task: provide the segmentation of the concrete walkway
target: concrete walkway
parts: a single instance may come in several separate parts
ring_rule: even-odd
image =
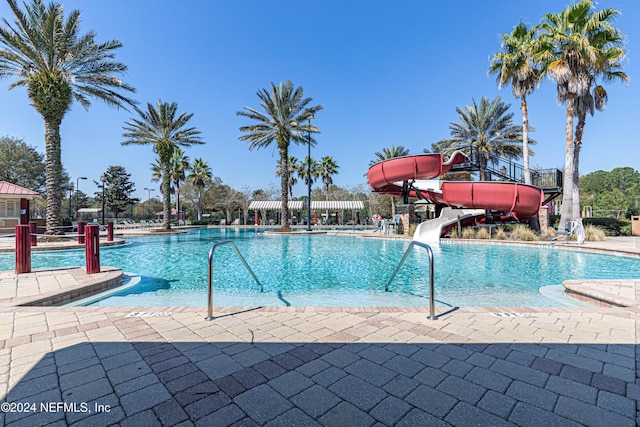
[[[205,307],[108,307],[84,308],[17,306],[17,297],[5,294],[0,304],[0,392],[2,404],[0,424],[11,426],[56,425],[91,425],[306,426],[531,425],[635,426],[640,420],[639,340],[640,331],[637,284],[629,280],[598,289],[594,282],[583,286],[634,301],[626,307],[549,308],[469,307],[446,312],[441,309],[437,320],[427,320],[427,311],[419,308],[393,308],[229,307],[216,309],[214,321],[205,321]],[[80,285],[83,272],[77,271],[74,278],[66,276],[59,288],[95,285],[118,271],[110,271],[93,283]],[[617,249],[617,239],[611,239],[600,249]],[[40,271],[33,274],[40,282]],[[54,276],[70,274],[64,270]]]

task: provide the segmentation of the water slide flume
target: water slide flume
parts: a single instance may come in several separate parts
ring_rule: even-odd
[[[438,188],[420,187],[425,184],[419,180],[434,179],[448,172],[454,164],[467,162],[466,156],[456,151],[446,163],[441,154],[428,154],[405,156],[379,162],[370,167],[367,176],[373,191],[396,196],[407,194],[411,197],[419,197],[437,204],[464,209],[494,210],[512,214],[517,220],[525,220],[536,216],[543,200],[543,192],[540,188],[530,185],[508,182],[475,181],[471,182],[459,181],[441,181]],[[445,229],[443,224],[438,231]]]

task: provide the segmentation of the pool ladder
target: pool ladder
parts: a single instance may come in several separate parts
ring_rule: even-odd
[[[416,245],[424,248],[427,250],[429,258],[430,282],[430,286],[429,290],[430,294],[430,314],[428,319],[432,320],[436,320],[435,312],[434,285],[434,257],[432,249],[428,244],[417,241],[412,241],[407,249],[404,254],[401,260],[386,285],[385,290],[387,292],[389,291],[389,287],[391,283],[394,279],[408,256],[412,248]]]
[[[263,286],[247,263],[245,259],[240,252],[235,244],[232,240],[226,240],[215,243],[209,251],[208,260],[208,315],[204,320],[214,320],[213,313],[212,281],[212,262],[214,253],[216,248],[223,245],[230,244],[233,248],[245,267],[258,285],[260,286],[260,292],[263,292]]]

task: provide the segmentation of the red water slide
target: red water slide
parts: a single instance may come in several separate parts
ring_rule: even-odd
[[[473,182],[451,181],[442,181],[440,191],[419,188],[421,195],[434,202],[454,207],[474,209],[487,209],[513,213],[519,219],[529,219],[537,214],[543,200],[543,193],[540,188],[524,184],[504,182],[477,181]],[[425,154],[400,157],[380,162],[371,166],[367,174],[370,186],[377,192],[393,195],[402,195],[402,182],[424,179],[432,179],[447,173],[453,165],[465,162],[467,157],[456,151],[446,163],[441,154]],[[410,197],[419,197],[415,190],[410,190]]]

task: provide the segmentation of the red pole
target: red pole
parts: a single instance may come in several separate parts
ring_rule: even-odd
[[[255,225],[259,225],[259,217],[257,209],[255,212],[254,210],[254,223]]]
[[[30,240],[30,245],[33,246],[37,246],[37,224],[34,220],[29,222]]]
[[[114,239],[114,225],[112,221],[109,221],[107,224],[107,241],[113,241]]]
[[[16,225],[15,229],[16,235],[16,273],[18,274],[31,272],[31,253],[30,234],[29,230],[30,226],[26,224],[22,225]]]
[[[94,224],[85,226],[86,246],[85,244],[86,264],[86,270],[87,274],[100,273],[100,257],[99,234],[99,225],[92,225]]]
[[[78,221],[77,226],[78,240],[78,244],[85,244],[85,223],[82,221]]]

